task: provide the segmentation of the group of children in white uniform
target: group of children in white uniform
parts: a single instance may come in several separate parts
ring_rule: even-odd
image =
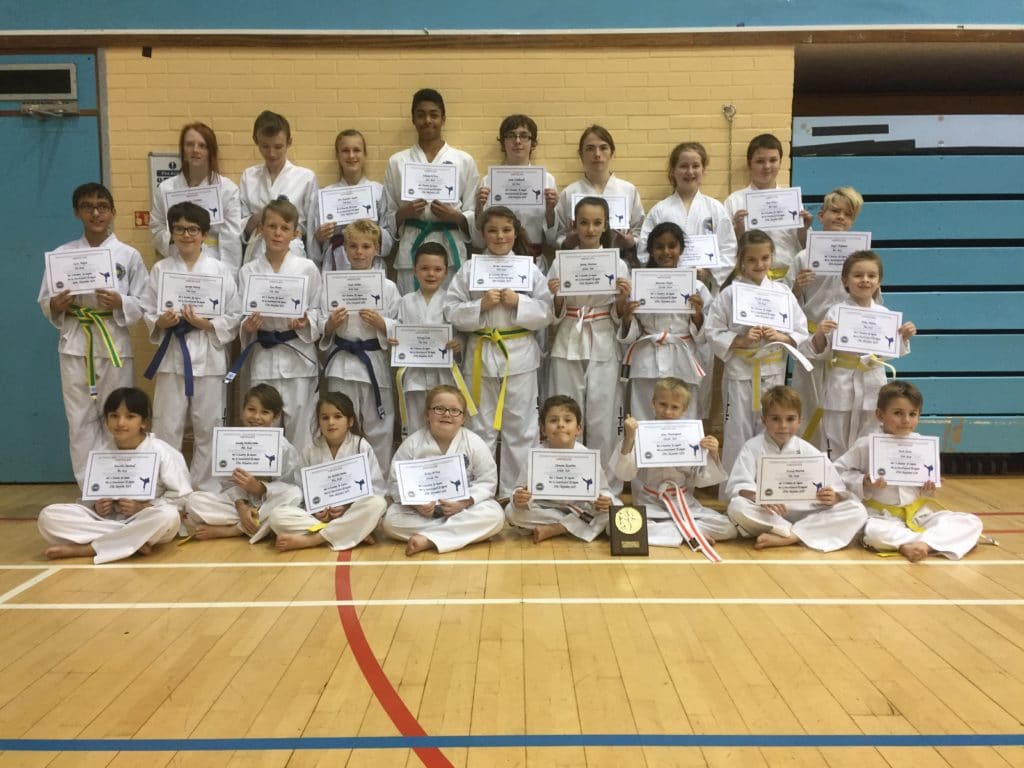
[[[470,157],[443,142],[444,102],[428,89],[415,94],[411,111],[420,142],[392,158],[382,187],[364,177],[365,141],[357,131],[343,131],[335,144],[343,185],[371,184],[378,220],[359,219],[342,228],[321,221],[315,175],[286,161],[290,135],[285,118],[266,112],[258,117],[253,135],[266,164],[245,171],[240,189],[217,173],[216,138],[207,126],[192,123],[181,131],[182,174],[164,183],[169,189],[213,183],[220,186],[224,222],[214,226],[206,209],[190,202],[154,206],[154,245],[163,256],[148,279],[139,254],[108,233],[114,212],[112,195],[98,183],[78,187],[73,202],[85,235],[64,247],[108,247],[116,258],[118,288],[77,297],[40,291],[42,311],[61,331],[61,368],[75,474],[81,484],[88,450],[102,445],[97,402],[118,449],[138,447],[134,437],[119,440],[111,424],[125,408],[154,432],[161,451],[180,446],[187,419],[196,438],[190,477],[169,472],[168,493],[196,538],[245,534],[255,541],[274,531],[279,550],[327,543],[340,550],[372,538],[375,528],[406,541],[409,555],[431,547],[443,552],[490,537],[505,524],[497,498],[507,500],[507,520],[533,530],[536,541],[566,532],[590,541],[602,531],[624,481],[632,481],[633,497],[647,504],[652,544],[675,546],[696,536],[707,546],[737,534],[758,535],[758,547],[803,542],[822,551],[846,546],[863,526],[867,514],[853,496],[894,495],[867,481],[847,492],[838,478],[805,511],[753,504],[753,468],[760,453],[819,450],[796,437],[802,402],[814,426],[820,418],[830,455],[837,459],[887,413],[878,396],[885,379],[883,366],[831,351],[835,303],[880,309],[881,260],[870,250],[850,255],[839,279],[811,271],[803,247],[811,216],[802,211],[801,226],[777,234],[743,229],[746,189],[733,194],[724,206],[698,191],[708,157],[700,144],[688,142],[674,148],[668,168],[674,193],[645,216],[635,188],[609,171],[615,143],[606,129],[591,125],[579,139],[585,177],[558,194],[548,175],[542,210],[523,223],[509,207],[493,206]],[[392,464],[397,402],[404,440],[393,460],[463,453],[470,478],[469,498],[415,508],[387,505],[381,495],[308,516],[293,476],[299,467],[363,452],[373,457],[374,488],[395,492]],[[630,298],[630,270],[620,258],[612,293],[560,298],[557,262],[544,272],[543,247],[634,249],[640,265],[677,268],[688,235],[715,234],[723,266],[702,272],[687,313],[641,313]],[[282,478],[270,483],[238,470],[225,491],[211,475],[212,428],[224,422],[225,385],[242,372],[254,384],[243,402],[243,422],[254,427],[282,421],[294,455],[282,457]],[[632,457],[637,418],[706,418],[710,412],[710,372],[716,356],[723,362],[724,449],[705,437],[710,462],[698,472],[638,470]],[[542,439],[552,448],[573,449],[583,429],[605,468],[602,490],[590,508],[535,501],[523,487],[526,453]],[[390,369],[387,355],[398,323],[451,324],[455,331],[451,369]],[[397,242],[397,285],[386,279],[379,310],[324,306],[321,270],[379,270],[390,242]],[[90,545],[97,560],[119,550],[89,539],[97,522],[119,516],[134,525],[138,509],[114,503],[74,508],[90,525],[68,525],[69,510],[39,518],[52,558],[83,553]],[[223,313],[213,319],[156,307],[156,289],[164,271],[224,275]],[[251,274],[306,275],[305,315],[291,320],[244,312],[239,296]],[[407,161],[457,165],[462,206],[401,200],[401,168]],[[734,282],[784,294],[793,320],[793,332],[733,323]],[[475,290],[463,265],[472,252],[535,257],[522,289]],[[127,327],[143,317],[159,350],[146,375],[156,379],[154,418],[133,393]],[[499,134],[508,164],[529,164],[538,128],[526,115],[505,119]],[[773,188],[783,149],[776,138],[763,134],[747,150],[753,188]],[[827,196],[819,216],[827,229],[850,229],[863,201],[853,189],[841,188]],[[819,362],[798,393],[783,387],[787,352],[798,349]],[[719,484],[728,503],[728,516],[700,506],[690,488]],[[613,228],[605,194],[625,197],[631,221]],[[135,551],[167,539],[162,527],[137,540]],[[228,349],[238,335],[242,351],[229,370]],[[907,322],[899,329],[905,349],[916,328]],[[964,554],[940,537],[936,552]],[[885,550],[888,538],[878,535],[871,544]],[[540,394],[553,393],[536,417]],[[494,459],[500,434],[500,476]]]

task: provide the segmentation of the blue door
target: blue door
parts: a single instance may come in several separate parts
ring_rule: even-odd
[[[74,65],[80,114],[68,117],[21,114],[21,101],[0,101],[0,178],[3,182],[4,241],[0,261],[0,283],[4,288],[6,309],[4,328],[0,336],[0,358],[3,368],[3,437],[0,441],[0,482],[56,482],[73,481],[67,445],[67,427],[61,398],[57,350],[58,332],[41,313],[36,300],[44,269],[44,252],[81,235],[81,228],[72,213],[71,194],[79,183],[101,180],[100,117],[98,113],[96,55],[6,55],[0,57],[0,65],[52,64],[67,63]],[[39,103],[34,97],[24,101]]]

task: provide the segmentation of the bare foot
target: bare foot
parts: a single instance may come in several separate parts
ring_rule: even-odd
[[[799,540],[797,536],[793,535],[785,537],[769,532],[766,532],[759,535],[755,541],[754,548],[759,550],[769,548],[787,546],[797,543]]]
[[[405,552],[406,556],[411,556],[423,551],[430,549],[433,545],[431,541],[421,534],[415,534],[408,540]]]
[[[44,556],[49,559],[59,559],[77,557],[94,557],[96,553],[91,544],[63,544],[50,546],[44,550]]]
[[[197,540],[207,540],[221,538],[230,538],[242,535],[236,525],[215,525],[201,524],[195,527],[194,536]]]
[[[717,542],[715,538],[712,535],[704,534],[704,538],[710,546],[714,546]]]
[[[364,539],[362,543],[366,545],[372,545],[376,544],[376,540],[372,533]]]
[[[929,548],[927,544],[919,541],[906,544],[899,547],[899,552],[909,561],[913,563],[918,562],[926,558],[929,553]]]
[[[152,545],[148,543],[144,543],[135,553],[145,556],[151,554],[153,549]]]
[[[566,528],[560,523],[541,525],[534,528],[532,534],[533,543],[539,543],[545,540],[562,535],[567,533]]]
[[[325,543],[325,539],[317,533],[282,533],[284,534],[277,534],[275,548],[280,551],[288,551],[300,549],[316,547]]]

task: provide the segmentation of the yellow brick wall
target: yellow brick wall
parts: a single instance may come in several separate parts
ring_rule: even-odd
[[[448,116],[445,135],[449,143],[473,154],[482,173],[501,160],[496,139],[498,125],[506,114],[525,112],[539,123],[539,144],[534,157],[565,186],[580,174],[576,149],[581,129],[595,121],[609,128],[617,144],[614,172],[637,185],[646,209],[671,192],[666,176],[668,152],[679,141],[697,140],[705,145],[711,157],[703,191],[721,200],[729,193],[729,133],[721,107],[730,102],[737,108],[732,137],[732,188],[746,185],[745,146],[754,134],[772,131],[786,146],[790,138],[794,59],[792,46],[656,48],[484,48],[454,45],[443,50],[416,48],[355,50],[331,48],[153,48],[151,59],[142,56],[138,47],[106,50],[111,179],[118,209],[116,232],[153,262],[148,230],[134,228],[133,211],[149,209],[148,152],[176,150],[180,125],[197,119],[209,123],[217,133],[223,173],[237,181],[243,168],[261,161],[251,139],[252,119],[265,108],[288,116],[293,134],[292,162],[313,168],[324,185],[337,179],[332,140],[341,128],[356,127],[366,135],[369,147],[368,177],[381,181],[388,156],[416,141],[410,118],[410,96],[420,87],[436,87],[445,97]],[[139,333],[139,361],[149,360],[152,348]]]

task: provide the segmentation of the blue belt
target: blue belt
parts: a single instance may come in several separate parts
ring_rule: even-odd
[[[336,336],[334,340],[335,348],[328,356],[324,364],[325,374],[329,367],[331,361],[340,351],[348,352],[354,355],[366,368],[374,394],[378,414],[380,419],[384,419],[385,415],[379,384],[375,374],[372,361],[366,351],[380,351],[381,347],[378,339],[349,340]]]
[[[171,327],[166,330],[164,337],[144,374],[144,378],[152,380],[155,376],[168,350],[172,338],[177,338],[182,354],[183,360],[185,391],[186,397],[191,398],[194,394],[194,381],[192,361],[185,337],[189,333],[197,329],[182,318],[177,325]]]
[[[265,349],[269,349],[280,344],[284,344],[295,339],[299,337],[295,330],[275,331],[258,330],[256,335],[256,339],[248,344],[242,351],[239,357],[235,360],[225,378],[225,383],[232,382],[245,364],[253,348],[258,345]],[[297,353],[302,354],[297,349]]]

